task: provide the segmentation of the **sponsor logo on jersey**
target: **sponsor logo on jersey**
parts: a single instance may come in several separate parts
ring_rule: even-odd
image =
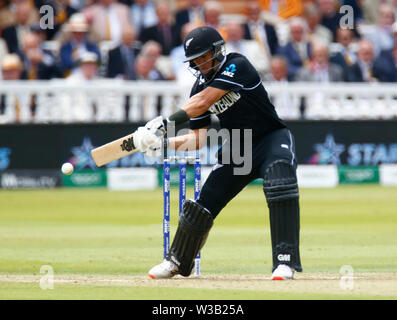
[[[234,72],[236,72],[236,68],[235,64],[231,64],[227,67],[226,67],[224,72],[222,72],[222,75],[225,75],[229,77],[234,77]]]
[[[218,114],[222,113],[232,106],[241,98],[240,94],[236,92],[230,91],[229,93],[225,95],[218,101],[209,108],[210,112],[217,114]]]

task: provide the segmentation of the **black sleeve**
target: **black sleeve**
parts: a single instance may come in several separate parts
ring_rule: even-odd
[[[224,64],[220,69],[215,77],[209,85],[209,86],[225,90],[233,91],[248,90],[253,89],[261,83],[261,80],[259,74],[249,61],[242,55],[236,55],[232,58],[227,60]]]

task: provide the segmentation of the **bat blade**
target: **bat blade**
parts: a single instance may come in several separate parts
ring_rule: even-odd
[[[139,150],[133,148],[133,133],[128,135],[91,150],[91,154],[94,161],[98,167],[100,167],[113,161],[125,157]]]

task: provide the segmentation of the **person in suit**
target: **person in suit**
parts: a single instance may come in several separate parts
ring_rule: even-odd
[[[350,82],[377,82],[380,76],[377,69],[374,69],[374,62],[375,58],[374,51],[374,47],[371,41],[364,39],[358,42],[357,62],[352,65],[348,68],[347,79]]]
[[[9,53],[20,53],[21,51],[22,43],[26,34],[30,33],[30,28],[34,23],[38,22],[38,15],[34,13],[32,17],[32,12],[36,12],[28,2],[20,2],[15,5],[15,24],[4,29],[1,34],[2,38],[6,41]]]
[[[197,27],[198,27],[204,24],[205,19],[204,18],[204,13],[203,0],[189,0],[188,2],[188,6],[185,8],[180,10],[176,13],[175,18],[177,26],[181,29],[184,24],[188,23],[192,23]]]
[[[284,46],[278,48],[277,54],[284,56],[288,60],[289,77],[294,78],[299,70],[301,68],[310,60],[311,56],[311,44],[307,38],[307,27],[306,23],[301,17],[296,17],[291,19],[289,23],[290,31],[290,41]]]
[[[162,54],[168,56],[173,48],[177,47],[180,43],[180,32],[177,26],[171,23],[171,13],[167,3],[163,2],[159,2],[156,7],[156,12],[158,21],[157,25],[148,28],[144,28],[141,33],[139,39],[143,44],[148,41],[153,40],[157,42],[161,45],[162,49]]]
[[[78,65],[78,63],[82,55],[86,52],[91,52],[96,53],[99,58],[100,55],[99,50],[96,44],[88,40],[88,35],[89,27],[84,15],[80,13],[75,13],[77,14],[72,15],[67,25],[67,32],[70,38],[66,42],[62,44],[60,51],[61,65],[64,76],[68,76]]]
[[[333,33],[326,27],[320,23],[322,18],[320,11],[317,6],[313,3],[308,3],[304,9],[303,18],[305,19],[308,26],[308,36],[311,41],[321,41],[325,42],[329,44],[333,42]]]
[[[135,71],[137,75],[137,80],[144,81],[160,81],[165,80],[164,76],[155,68],[156,60],[150,55],[140,53],[136,60]],[[146,117],[159,115],[162,107],[162,96],[157,96],[153,101],[145,94],[139,95],[138,104],[142,111],[142,115],[145,119]]]
[[[151,0],[136,0],[131,6],[131,19],[136,31],[137,35],[139,35],[142,29],[146,28],[151,27],[157,24],[157,20],[156,9],[155,3]]]
[[[125,4],[119,3],[115,0],[99,0],[96,4],[89,6],[83,10],[83,12],[91,28],[91,34],[96,41],[111,41],[115,47],[121,43],[122,34],[122,30],[132,26],[130,12],[129,8]]]
[[[40,48],[40,39],[38,35],[34,33],[28,33],[24,38],[22,46],[21,59],[24,65],[25,72],[24,73],[23,78],[29,80],[48,80],[54,78],[62,78],[63,76],[61,70],[57,64],[54,56],[49,52]]]
[[[375,60],[373,68],[374,69],[374,73],[378,75],[378,80],[381,82],[397,82],[397,41],[391,50],[383,50],[378,56]]]
[[[222,24],[220,20],[220,18],[222,14],[224,9],[222,5],[217,1],[206,1],[203,6],[204,8],[204,24],[217,30],[223,38],[223,39],[227,40],[227,34],[226,30]]]
[[[140,44],[136,39],[136,33],[134,28],[129,28],[124,30],[122,37],[122,41],[121,45],[109,51],[108,56],[108,61],[106,77],[111,78],[121,78],[125,80],[136,80],[137,76],[134,67],[136,58],[139,53],[141,48]]]
[[[300,97],[287,92],[283,92],[276,95],[271,95],[270,98],[272,102],[275,107],[277,112],[282,119],[299,119],[301,116],[301,110],[302,106]],[[265,81],[277,83],[281,85],[285,84],[286,85],[292,80],[289,76],[288,67],[288,63],[286,59],[281,56],[276,55],[271,58],[270,64],[270,68],[271,72],[266,76]]]
[[[342,14],[337,11],[337,1],[335,0],[317,0],[317,3],[322,17],[321,20],[321,24],[327,28],[331,31],[333,36],[333,40],[337,39],[336,38],[336,32],[337,30],[340,26],[340,20],[342,16]]]
[[[256,69],[263,79],[269,71],[270,59],[270,55],[265,54],[264,50],[257,41],[253,40],[248,40],[244,39],[244,32],[242,24],[236,21],[229,21],[226,26],[227,35],[227,39],[225,47],[227,53],[236,52],[242,54],[247,57],[247,58]]]
[[[345,29],[339,28],[337,31],[336,37],[337,41],[334,45],[334,52],[331,53],[330,60],[331,62],[341,66],[344,71],[344,76],[346,82],[347,80],[347,74],[349,67],[353,65],[357,60],[356,47],[356,43],[353,31],[349,29]]]
[[[329,61],[329,55],[328,48],[324,43],[319,42],[313,44],[312,53],[312,58],[308,64],[299,70],[294,80],[296,81],[319,82],[325,83],[334,82],[340,82],[344,80],[343,68],[338,65],[334,64]]]
[[[393,48],[394,42],[392,31],[392,26],[396,19],[395,15],[394,8],[391,4],[387,3],[383,3],[379,5],[378,13],[379,19],[376,24],[366,29],[363,33],[363,38],[370,40],[373,43],[375,56],[376,56],[383,50],[389,50]]]
[[[261,12],[261,8],[258,2],[254,1],[247,2],[246,12],[247,10],[247,21],[243,24],[244,34],[244,38],[248,40],[254,40],[258,42],[265,54],[269,57],[276,54],[279,44],[277,35],[273,26],[269,24],[264,22],[260,17]]]

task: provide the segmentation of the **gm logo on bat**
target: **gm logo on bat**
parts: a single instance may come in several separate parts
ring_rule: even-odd
[[[124,142],[120,145],[122,150],[125,151],[129,152],[133,150],[135,147],[133,143],[133,138],[129,138],[122,141]]]

